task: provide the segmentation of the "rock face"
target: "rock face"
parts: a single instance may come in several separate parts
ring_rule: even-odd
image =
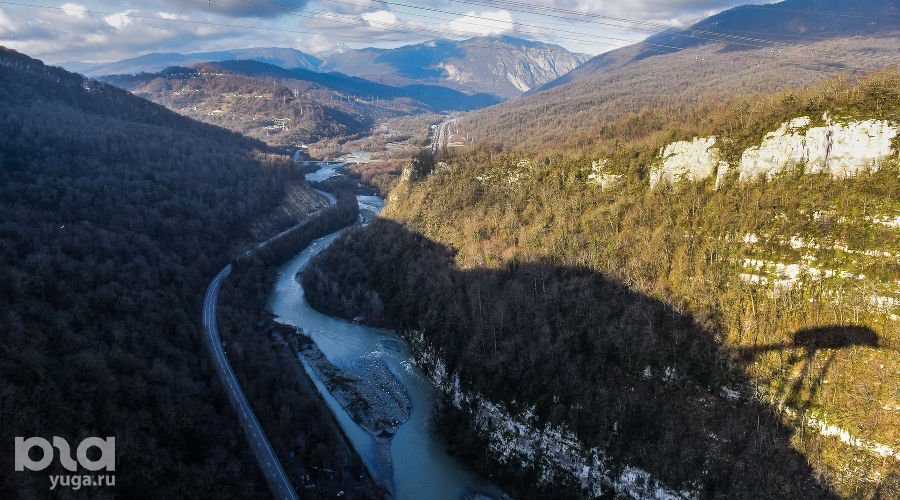
[[[359,361],[348,367],[340,368],[330,363],[319,348],[311,339],[303,338],[299,350],[310,369],[314,371],[330,392],[356,423],[375,438],[389,438],[395,433],[400,425],[409,419],[412,403],[405,388],[390,371],[385,363],[379,360],[371,360]]]
[[[810,127],[812,120],[808,117],[799,117],[784,123],[775,131],[767,134],[759,145],[748,148],[743,153],[739,164],[735,166],[721,160],[719,151],[715,146],[716,137],[698,137],[691,141],[672,142],[660,151],[660,162],[651,169],[650,178],[651,190],[661,182],[675,183],[681,180],[701,180],[716,174],[716,187],[720,184],[728,172],[736,167],[740,181],[752,180],[761,176],[769,178],[790,168],[802,166],[805,173],[825,173],[837,177],[853,176],[868,168],[877,169],[879,162],[896,154],[892,149],[892,142],[900,132],[900,126],[886,120],[869,120],[845,122],[835,122],[826,114],[823,118],[826,126]]]
[[[286,190],[284,198],[275,210],[257,219],[251,226],[251,234],[258,240],[263,240],[291,227],[328,205],[327,199],[312,191],[305,181],[290,184]]]
[[[605,191],[614,188],[622,178],[622,175],[609,172],[607,168],[609,164],[609,159],[603,159],[592,162],[592,171],[587,178],[588,182],[596,184],[600,186],[601,190]]]
[[[898,127],[885,120],[870,120],[841,123],[834,122],[826,115],[826,126],[809,128],[804,133],[803,129],[811,123],[810,117],[800,117],[784,124],[777,130],[766,135],[761,144],[747,149],[741,157],[740,170],[740,180],[752,179],[762,175],[769,177],[795,165],[804,165],[806,173],[827,173],[837,177],[852,176],[867,168],[876,167],[879,161],[891,155],[891,141],[897,136]]]
[[[721,165],[719,149],[715,147],[716,137],[698,137],[690,141],[680,141],[669,144],[661,150],[662,163],[654,166],[651,170],[650,177],[651,190],[661,182],[676,183],[682,180],[702,180],[716,173],[716,169]]]
[[[523,43],[513,39],[498,38],[490,41],[495,46],[491,61],[481,66],[473,65],[471,57],[467,61],[455,60],[442,62],[438,65],[445,70],[447,80],[504,97],[512,97],[540,86],[559,77],[578,66],[587,58],[579,54],[573,54],[560,47],[547,44]],[[479,48],[473,44],[471,49],[473,52]],[[484,60],[483,54],[474,61]]]
[[[403,332],[414,355],[414,362],[421,367],[435,387],[456,407],[470,414],[473,430],[487,434],[489,454],[500,463],[511,463],[523,468],[533,468],[541,474],[539,481],[545,484],[555,480],[575,482],[591,495],[598,497],[612,489],[618,498],[679,500],[698,497],[696,492],[689,490],[678,491],[667,488],[649,473],[636,467],[626,466],[618,473],[603,449],[587,447],[576,435],[564,427],[555,427],[547,424],[542,427],[536,424],[533,407],[518,415],[511,414],[502,402],[491,401],[479,393],[462,390],[458,372],[449,373],[445,362],[435,348],[425,338],[423,331]]]
[[[442,85],[469,93],[487,93],[504,98],[512,98],[562,76],[585,61],[590,56],[570,52],[560,46],[503,36],[473,38],[459,41],[439,40],[389,49],[370,48],[350,50],[330,55],[317,70],[326,72],[335,71],[393,85],[420,83]]]

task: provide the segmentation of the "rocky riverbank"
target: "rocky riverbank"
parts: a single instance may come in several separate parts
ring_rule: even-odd
[[[355,362],[346,367],[338,367],[329,362],[317,345],[309,337],[298,335],[298,351],[335,398],[358,425],[376,438],[389,438],[396,432],[398,427],[409,419],[411,408],[411,401],[405,388],[390,371],[385,363],[379,360],[363,360]]]

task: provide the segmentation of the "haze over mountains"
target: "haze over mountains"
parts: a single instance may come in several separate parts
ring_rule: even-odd
[[[173,53],[152,53],[115,62],[98,64],[94,63],[70,62],[59,63],[59,65],[71,71],[79,72],[89,76],[151,72],[156,72],[172,66],[188,66],[203,62],[233,60],[252,60],[280,66],[286,68],[296,68],[315,69],[323,62],[318,58],[295,49],[285,48],[269,47],[267,48],[253,48],[183,54]]]
[[[543,90],[595,75],[601,70],[621,67],[631,62],[688,48],[714,44],[725,44],[717,47],[718,51],[748,51],[763,49],[776,52],[786,45],[800,45],[831,39],[891,33],[900,30],[900,3],[896,0],[788,0],[768,5],[746,5],[733,8],[702,20],[683,30],[673,29],[648,37],[644,42],[605,53],[592,58],[573,71],[537,89]]]
[[[442,85],[469,93],[489,93],[504,98],[513,97],[558,78],[588,59],[586,55],[572,53],[560,46],[508,37],[478,37],[460,41],[439,40],[389,49],[367,48],[338,51],[320,58],[290,48],[257,48],[185,54],[169,53],[155,53],[111,63],[95,64],[74,62],[62,63],[63,67],[92,76],[160,71],[171,66],[188,66],[202,62],[233,60],[251,60],[275,65],[287,69],[299,68],[319,72],[338,72],[394,86],[421,84]]]

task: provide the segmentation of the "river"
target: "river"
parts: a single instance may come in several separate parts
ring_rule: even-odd
[[[305,299],[304,291],[296,277],[314,255],[324,249],[339,236],[340,231],[319,239],[281,267],[269,303],[269,309],[280,323],[301,327],[318,346],[330,362],[339,367],[346,367],[359,360],[374,359],[383,361],[406,389],[412,402],[410,419],[399,427],[390,445],[390,456],[393,467],[393,478],[379,477],[385,469],[376,441],[355,423],[304,362],[305,368],[354,447],[374,476],[393,485],[394,498],[401,500],[484,498],[504,498],[503,494],[494,486],[467,470],[447,453],[443,438],[430,430],[429,418],[438,394],[422,371],[411,363],[411,356],[405,342],[392,331],[367,327],[323,314],[313,309]],[[376,197],[359,197],[360,208],[369,211],[380,210],[384,201]]]

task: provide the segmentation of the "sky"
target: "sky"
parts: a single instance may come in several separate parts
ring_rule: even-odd
[[[252,47],[289,47],[320,55],[346,47],[392,47],[436,39],[454,39],[504,35],[558,44],[572,51],[595,55],[641,40],[667,27],[684,27],[720,11],[740,4],[769,2],[718,0],[403,0],[380,1],[366,0],[76,0],[55,3],[38,0],[0,0],[0,44],[53,64],[72,61],[103,62],[119,60],[153,52],[173,52],[186,53]]]

